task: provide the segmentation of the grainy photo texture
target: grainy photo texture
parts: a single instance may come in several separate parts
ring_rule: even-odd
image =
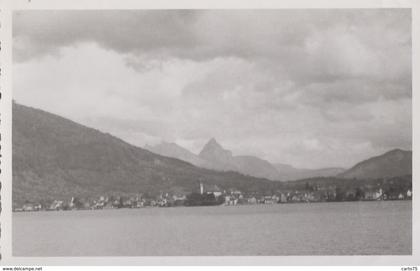
[[[22,10],[13,12],[13,120],[12,124],[13,160],[13,256],[216,256],[353,255],[412,255],[412,122],[411,9],[384,9],[184,10]]]

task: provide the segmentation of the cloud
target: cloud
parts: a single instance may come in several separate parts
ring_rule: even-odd
[[[30,54],[18,49],[14,52],[18,61],[56,51],[60,47],[72,46],[81,42],[89,42],[93,41],[108,49],[114,50],[118,52],[137,52],[155,50],[159,51],[171,47],[188,48],[194,43],[188,30],[188,26],[195,14],[187,11],[174,12],[166,11],[57,11],[15,11],[13,15],[13,37],[20,43],[28,43],[28,47],[32,49]]]
[[[17,46],[15,51],[17,60],[24,60],[29,57],[55,52],[60,47],[71,46],[80,42],[93,41],[105,48],[122,53],[132,53],[139,56],[150,54],[154,56],[186,58],[196,60],[227,56],[278,61],[282,60],[287,62],[287,68],[296,76],[302,75],[306,78],[317,77],[331,78],[345,76],[381,75],[385,72],[384,78],[388,78],[391,73],[396,77],[410,69],[411,19],[409,9],[379,9],[375,10],[228,10],[198,11],[188,10],[113,11],[15,11],[14,16],[13,33]]]
[[[396,147],[411,149],[411,18],[409,9],[371,9],[367,10],[193,10],[105,11],[17,11],[13,13],[14,98],[19,102],[47,110],[116,135],[136,145],[155,144],[161,140],[179,142],[197,153],[209,137],[215,137],[236,154],[258,155],[273,162],[290,163],[301,167],[350,166],[357,161]]]

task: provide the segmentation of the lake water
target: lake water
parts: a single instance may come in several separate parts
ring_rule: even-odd
[[[386,202],[357,202],[239,206],[229,207],[221,206],[203,207],[155,208],[84,211],[17,213],[13,213],[13,256],[177,256],[283,255],[406,255],[412,253],[412,201],[388,201]]]

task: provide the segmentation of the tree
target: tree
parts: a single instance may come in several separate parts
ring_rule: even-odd
[[[85,206],[84,205],[82,201],[79,197],[74,197],[73,201],[74,207],[74,208],[79,209],[81,209]]]
[[[356,188],[355,199],[358,200],[362,200],[365,196],[365,194],[363,190],[359,187]]]
[[[336,194],[335,201],[341,201],[345,200],[345,194],[344,190],[340,187],[336,187],[336,192],[335,190]]]

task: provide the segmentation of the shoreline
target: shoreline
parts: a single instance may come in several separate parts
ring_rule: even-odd
[[[177,208],[177,209],[181,208],[204,207],[232,207],[255,206],[264,206],[287,205],[293,205],[300,204],[305,205],[303,204],[310,205],[314,204],[337,203],[347,203],[352,202],[356,203],[367,202],[402,202],[407,201],[412,202],[412,199],[390,199],[386,200],[369,200],[347,201],[324,201],[302,202],[287,202],[281,203],[259,204],[246,204],[228,205],[224,204],[216,205],[193,205],[188,206],[184,205],[176,206],[151,206],[137,207],[105,208],[76,209],[60,210],[44,210],[46,209],[29,211],[21,210],[12,210],[12,213],[23,213],[52,212],[50,213],[57,212],[61,212],[84,211],[96,211],[111,210],[134,209],[168,209]]]

